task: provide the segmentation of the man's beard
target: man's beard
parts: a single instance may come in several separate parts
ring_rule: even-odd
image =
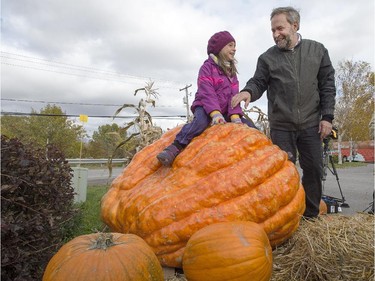
[[[283,37],[279,39],[275,39],[275,42],[279,49],[284,50],[290,50],[292,42],[291,37],[290,35]]]

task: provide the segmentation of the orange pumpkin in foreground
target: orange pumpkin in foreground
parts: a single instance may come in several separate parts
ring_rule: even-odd
[[[298,172],[293,163],[288,161],[287,154],[274,144],[263,134],[257,130],[238,124],[229,123],[210,127],[192,141],[177,157],[172,167],[163,167],[156,158],[156,155],[172,142],[180,127],[175,128],[167,132],[157,141],[137,153],[131,162],[112,183],[111,187],[102,199],[101,206],[102,219],[114,232],[133,233],[143,238],[153,249],[162,265],[172,267],[181,267],[183,254],[186,243],[195,232],[212,223],[228,221],[252,221],[261,225],[267,234],[273,246],[282,243],[296,231],[305,208],[305,196]]]
[[[144,240],[137,236],[132,234],[108,233],[96,233],[86,235],[78,236],[61,247],[59,251],[52,257],[47,266],[43,276],[43,281],[64,281],[68,280],[81,281],[104,281],[108,280],[139,281],[164,281],[164,276],[162,268],[157,258],[154,253]]]
[[[211,224],[197,231],[189,240],[186,246],[183,256],[183,270],[186,277],[189,281],[225,281],[229,280],[244,281],[266,281],[270,280],[272,273],[272,249],[266,234],[261,226],[253,222],[241,222],[227,222]]]

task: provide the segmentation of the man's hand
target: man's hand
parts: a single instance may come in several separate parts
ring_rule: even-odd
[[[226,122],[222,114],[219,112],[220,113],[216,113],[212,115],[212,120],[211,124],[213,125],[220,124],[225,124]]]
[[[245,101],[245,108],[247,108],[251,100],[251,94],[249,92],[245,92],[245,91],[237,94],[232,98],[231,105],[232,108],[236,107],[241,101]]]
[[[322,140],[331,134],[332,128],[332,124],[330,122],[323,120],[321,122],[320,120],[319,128],[320,138]]]

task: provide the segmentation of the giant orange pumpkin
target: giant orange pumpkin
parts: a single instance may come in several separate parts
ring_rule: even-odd
[[[183,256],[183,270],[186,277],[189,281],[225,281],[229,280],[244,281],[266,281],[270,280],[272,272],[272,250],[267,236],[262,227],[254,222],[244,221],[238,221],[236,222],[229,222],[215,223],[198,230],[189,240],[186,246]]]
[[[43,276],[43,281],[65,281],[69,280],[80,281],[109,281],[113,280],[134,281],[163,281],[164,279],[162,267],[154,253],[146,243],[138,236],[131,234],[109,233],[96,233],[86,235],[78,236],[61,247],[59,251],[52,257],[47,266]]]
[[[156,158],[157,154],[173,141],[180,128],[178,127],[165,133],[158,141],[146,147],[135,155],[132,161],[112,183],[111,187],[102,199],[101,206],[102,219],[113,231],[136,234],[144,239],[152,248],[158,257],[162,265],[173,267],[181,267],[183,251],[188,239],[198,230],[212,223],[228,221],[252,221],[261,225],[267,234],[272,245],[277,245],[288,239],[299,226],[300,217],[305,209],[304,192],[298,172],[293,163],[288,160],[286,154],[259,131],[240,124],[227,123],[210,127],[192,141],[183,152],[178,155],[171,168],[162,166]]]

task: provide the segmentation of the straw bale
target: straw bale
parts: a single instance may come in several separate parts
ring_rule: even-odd
[[[181,275],[177,275],[166,278],[165,281],[188,281],[184,275],[183,274]]]
[[[336,281],[340,280],[357,281],[361,281],[374,280],[374,216],[369,214],[362,213],[358,213],[352,216],[345,216],[338,214],[331,214],[319,217],[320,218],[313,221],[302,220],[299,228],[292,238],[282,245],[273,251],[273,270],[272,281],[283,281],[287,280],[304,281]]]
[[[374,215],[363,213],[358,213],[351,216],[346,216],[339,214],[332,214],[324,215],[313,221],[302,220],[299,228],[287,242],[273,250],[273,272],[271,281],[368,281],[374,281]],[[167,278],[168,281],[187,281],[183,274]]]

